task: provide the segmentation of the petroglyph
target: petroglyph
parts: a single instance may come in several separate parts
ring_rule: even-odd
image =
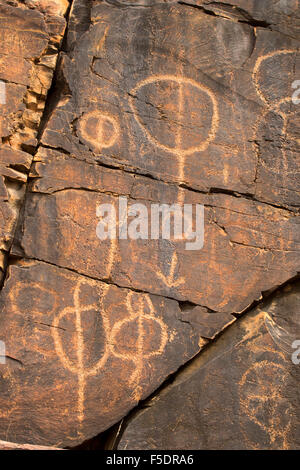
[[[164,284],[170,288],[174,287],[178,287],[182,284],[186,282],[185,281],[184,277],[177,277],[177,280],[176,277],[176,271],[178,268],[178,259],[176,251],[172,254],[172,258],[171,262],[168,276],[166,276],[160,271],[157,272],[158,277],[163,280]]]
[[[134,114],[135,118],[151,143],[159,148],[176,156],[178,160],[178,176],[179,182],[184,182],[184,177],[185,157],[197,152],[204,151],[215,137],[217,131],[219,119],[218,106],[216,98],[213,92],[207,87],[198,83],[194,80],[189,78],[171,75],[157,75],[147,78],[138,83],[131,91],[130,105]],[[174,137],[174,146],[167,145],[163,143],[147,128],[147,124],[144,123],[138,113],[135,102],[136,97],[139,91],[148,86],[159,84],[175,86],[177,90],[177,109],[171,110],[174,115],[172,124]],[[206,109],[206,113],[211,111],[211,121],[209,130],[206,138],[195,145],[191,145],[183,140],[183,131],[186,119],[185,106],[185,101],[187,98],[187,91],[189,87],[195,89],[197,94],[204,95],[209,99],[211,106],[211,110]]]
[[[116,142],[120,135],[120,130],[117,118],[106,112],[97,110],[86,113],[79,119],[77,131],[79,136],[86,144],[91,146],[93,150],[99,153],[106,148],[112,147]]]
[[[297,50],[280,50],[278,51],[274,51],[258,58],[254,67],[252,76],[257,93],[266,106],[272,109],[275,107],[280,100],[280,97],[274,99],[274,97],[267,96],[267,91],[270,91],[266,88],[264,91],[260,78],[260,74],[263,72],[263,68],[267,66],[266,62],[275,58],[275,59],[281,56],[293,55],[297,55]],[[291,94],[289,88],[284,90],[288,96]],[[277,85],[276,92],[278,89],[278,93],[280,96],[280,89]],[[274,80],[277,78],[274,76]]]
[[[154,308],[149,295],[144,295],[137,311],[135,311],[132,302],[133,293],[129,292],[126,299],[126,305],[129,316],[115,323],[111,331],[110,342],[111,353],[115,356],[123,360],[133,362],[135,369],[129,379],[130,386],[134,387],[134,399],[139,400],[142,393],[142,388],[140,384],[142,373],[146,360],[152,357],[160,355],[164,352],[168,339],[167,327],[163,320],[155,316]],[[126,327],[132,327],[136,326],[136,340],[133,350],[128,344],[128,351],[120,350],[119,345],[118,335],[122,336]],[[146,333],[147,329],[154,335],[154,323],[159,327],[160,331],[159,346],[155,349],[147,348],[146,341]],[[144,313],[147,308],[149,313]]]
[[[111,275],[115,260],[117,248],[118,248],[118,243],[117,238],[113,239],[111,241],[108,257],[107,270],[106,278],[109,279]]]
[[[241,409],[246,416],[262,430],[266,433],[271,445],[275,444],[277,449],[288,449],[288,441],[287,437],[291,427],[291,422],[289,417],[292,412],[290,404],[282,396],[281,390],[284,386],[287,375],[287,371],[282,364],[263,360],[252,365],[243,375],[239,383],[240,389],[240,403]],[[255,448],[257,444],[254,442],[250,442],[251,447]],[[268,410],[267,420],[263,412],[264,410]],[[248,433],[245,432],[245,438],[248,438]]]
[[[134,370],[129,379],[129,383],[134,389],[134,399],[138,400],[143,392],[140,384],[143,369],[146,365],[145,361],[164,352],[168,339],[167,327],[163,320],[156,317],[151,299],[148,295],[143,295],[138,307],[135,312],[132,299],[133,293],[129,292],[126,298],[126,306],[129,316],[115,323],[112,328],[107,314],[103,305],[103,301],[110,286],[106,285],[99,292],[99,303],[83,304],[80,298],[82,289],[85,285],[95,289],[99,288],[97,282],[83,279],[78,281],[74,288],[73,295],[73,305],[66,307],[56,314],[58,307],[58,295],[51,289],[45,288],[38,284],[31,284],[19,285],[16,289],[17,294],[25,288],[31,296],[34,288],[41,294],[42,292],[49,296],[49,309],[47,313],[53,316],[53,324],[51,330],[56,352],[63,366],[78,378],[78,386],[77,411],[79,424],[82,425],[85,415],[85,396],[86,382],[89,377],[97,375],[104,366],[111,354],[117,358],[134,363]],[[94,310],[101,317],[103,330],[103,354],[93,366],[87,364],[86,350],[84,336],[85,331],[84,324],[84,314]],[[120,350],[118,335],[126,335],[126,328],[137,326],[137,333],[134,345],[134,350]],[[65,330],[62,325],[63,320],[74,322],[75,328],[75,339],[71,346],[74,358],[69,358],[66,349],[70,345],[65,343],[63,336]],[[155,344],[153,348],[152,341],[159,328],[159,340],[155,339]],[[15,296],[11,296],[12,308],[19,309],[14,301]],[[41,315],[37,307],[35,313]]]
[[[85,348],[83,332],[82,315],[86,312],[93,310],[99,310],[99,304],[81,305],[80,300],[80,290],[83,284],[95,286],[98,284],[84,280],[78,282],[75,287],[73,297],[74,301],[74,305],[64,309],[54,318],[54,327],[52,333],[55,345],[56,351],[64,367],[74,374],[78,376],[78,419],[81,425],[84,419],[84,407],[86,380],[90,376],[94,376],[104,367],[109,355],[109,350],[107,342],[109,331],[109,321],[103,307],[103,299],[109,286],[106,286],[103,290],[100,297],[100,309],[104,333],[104,350],[102,356],[95,365],[91,367],[87,367],[85,363]],[[75,316],[76,342],[76,351],[77,359],[75,363],[71,362],[64,352],[64,347],[61,340],[59,327],[62,319],[67,316]]]
[[[37,398],[45,401],[42,405],[48,417],[50,412],[54,439],[56,439],[56,422],[61,419],[63,425],[69,426],[68,419],[72,424],[71,442],[84,440],[91,420],[95,416],[104,428],[102,419],[114,404],[114,400],[127,400],[133,406],[140,398],[148,393],[151,386],[147,381],[149,376],[161,365],[162,370],[158,374],[158,384],[164,376],[164,363],[169,350],[165,351],[168,341],[173,350],[179,342],[177,328],[174,340],[174,327],[169,320],[177,306],[175,302],[167,301],[163,297],[152,299],[149,294],[138,293],[98,281],[71,274],[63,269],[39,263],[29,263],[16,268],[17,276],[17,283],[10,287],[7,296],[9,313],[21,341],[16,341],[6,336],[6,330],[1,338],[7,346],[7,354],[20,362],[25,367],[2,368],[2,371],[26,374],[25,369],[31,368],[36,379],[32,379],[33,388],[44,387],[46,377],[50,383]],[[15,383],[12,398],[19,397],[19,387],[31,395],[31,379]],[[16,410],[9,407],[2,407],[5,411],[0,418],[7,417]],[[111,392],[111,380],[118,388],[115,393]],[[192,354],[197,351],[195,334]],[[41,369],[45,368],[45,374],[36,366],[41,360]],[[171,336],[167,333],[170,326]],[[26,341],[21,334],[26,334]],[[114,376],[116,369],[119,374]],[[29,277],[23,278],[30,272]]]
[[[138,83],[130,92],[130,104],[136,120],[151,143],[163,150],[176,156],[178,163],[178,180],[180,184],[184,183],[186,158],[196,152],[200,152],[205,151],[215,137],[218,128],[219,120],[218,104],[214,93],[207,87],[198,83],[192,79],[180,76],[170,75],[157,75],[147,78]],[[135,101],[138,97],[139,92],[144,89],[153,85],[170,86],[177,96],[177,103],[172,103],[169,111],[171,118],[172,132],[174,139],[174,146],[165,144],[155,136],[153,132],[147,128],[147,122],[145,123],[145,118],[141,119],[139,115]],[[187,139],[183,139],[183,133],[186,127],[188,91],[189,87],[193,90],[192,96],[200,96],[200,102],[207,101],[206,105],[203,105],[203,114],[207,115],[211,114],[209,128],[205,138],[201,140],[201,135],[197,135],[198,143],[192,145]],[[169,287],[177,287],[185,282],[184,278],[174,278],[176,268],[178,264],[177,254],[174,253],[171,263],[169,275],[165,277],[164,273],[158,271],[158,277]],[[178,198],[178,203],[182,205],[184,201],[184,193],[179,187]],[[159,109],[168,107],[168,102],[158,106]],[[198,134],[200,134],[201,122],[197,121],[199,128]],[[172,100],[169,95],[168,100]]]
[[[18,312],[20,309],[20,307],[26,305],[26,301],[24,298],[24,293],[22,296],[22,291],[27,291],[29,296],[30,302],[37,306],[38,301],[42,298],[41,293],[49,297],[50,302],[47,302],[48,315],[53,315],[59,303],[57,293],[52,289],[46,288],[38,283],[17,283],[15,288],[13,292],[9,295],[13,311]],[[30,310],[31,314],[41,315],[38,307],[33,307],[30,304]],[[16,304],[19,300],[20,305]],[[35,296],[34,291],[37,291]]]
[[[294,60],[296,60],[297,50],[281,50],[279,51],[274,51],[258,58],[254,67],[252,77],[257,94],[266,106],[261,115],[258,119],[255,128],[254,140],[256,140],[259,126],[268,119],[268,113],[274,113],[282,118],[281,134],[282,138],[286,138],[288,131],[288,125],[293,115],[296,115],[296,108],[293,109],[292,90],[292,85],[293,79],[289,79],[288,75],[281,74],[275,75],[271,86],[263,88],[263,82],[261,79],[261,75],[269,73],[270,61],[273,61],[272,74],[276,68],[276,59],[281,67],[281,61],[291,57],[289,56],[295,56]],[[286,150],[282,144],[281,149],[282,160],[270,168],[268,164],[264,159],[260,159],[260,164],[274,173],[282,176],[283,178],[290,173],[288,165],[288,159]],[[287,67],[288,71],[292,67]],[[297,141],[291,137],[291,140]],[[274,90],[276,91],[275,97]],[[268,81],[266,82],[270,85]]]
[[[110,279],[116,258],[118,247],[119,246],[118,242],[118,238],[117,237],[111,239],[110,247],[108,255],[108,259],[106,275],[107,279]],[[116,223],[116,228],[119,232],[119,224],[125,222],[122,220],[118,220]],[[116,211],[116,203],[113,203],[113,206]],[[127,213],[123,215],[127,217]]]

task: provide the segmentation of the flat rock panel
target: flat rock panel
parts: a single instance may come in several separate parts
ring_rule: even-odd
[[[280,295],[234,324],[216,343],[210,347],[181,374],[177,377],[176,381],[148,403],[146,407],[128,422],[119,444],[118,449],[257,449],[299,449],[299,380],[300,376],[299,357],[300,320],[299,315],[300,289],[298,284],[286,288]],[[298,338],[298,351],[292,347],[296,337]]]
[[[10,249],[24,193],[33,152],[37,144],[37,134],[44,109],[46,96],[50,88],[57,58],[58,49],[61,43],[65,28],[65,20],[64,15],[69,4],[67,1],[50,0],[50,1],[1,2],[0,9],[0,155],[0,230],[0,280],[6,264],[6,254]]]
[[[206,332],[199,325],[184,321],[182,312],[177,301],[149,294],[138,293],[93,280],[48,264],[33,262],[22,262],[10,268],[9,277],[2,292],[0,321],[1,337],[6,347],[6,362],[0,367],[0,435],[14,442],[63,447],[76,445],[106,429],[124,416],[141,399],[145,398],[158,387],[165,378],[197,353],[203,345],[201,334]]]

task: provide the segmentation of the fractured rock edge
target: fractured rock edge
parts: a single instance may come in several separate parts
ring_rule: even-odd
[[[270,354],[282,354],[287,353],[291,357],[293,350],[291,345],[287,348],[286,340],[288,336],[291,342],[292,340],[299,337],[300,326],[299,319],[297,321],[297,311],[293,311],[292,318],[289,314],[289,321],[286,325],[288,329],[287,331],[279,325],[282,323],[281,310],[282,307],[284,311],[285,299],[291,291],[294,297],[299,290],[299,278],[293,282],[289,282],[284,286],[276,290],[266,299],[255,307],[247,316],[240,317],[235,324],[227,328],[220,336],[220,341],[211,343],[200,353],[186,364],[153,394],[135,409],[125,418],[120,422],[119,427],[113,429],[107,441],[107,449],[112,450],[127,450],[128,443],[132,437],[130,433],[134,428],[134,423],[137,423],[137,431],[143,420],[143,415],[147,416],[150,408],[159,408],[160,399],[162,404],[168,397],[172,397],[172,390],[176,395],[176,390],[179,390],[184,383],[188,384],[210,364],[218,359],[224,354],[231,351],[236,348],[248,339],[256,339],[259,341],[266,335],[274,346],[275,350],[269,350]],[[151,441],[151,437],[147,442],[147,429],[145,436],[140,440],[139,445],[149,445],[148,449],[157,450],[162,449],[158,439],[155,443]],[[250,335],[244,337],[240,334],[241,339],[237,336],[235,337],[236,332],[240,332],[243,328]],[[254,364],[250,363],[250,367],[255,364],[261,365],[266,363],[265,356],[263,356]],[[226,443],[224,449],[226,449],[230,439],[221,438],[220,443]],[[290,444],[286,448],[285,435],[283,431],[283,449],[290,449]],[[265,325],[264,332],[258,328],[258,324]],[[277,419],[281,417],[284,419],[283,413],[277,410],[278,415]],[[297,414],[292,416],[294,420],[294,424],[296,427],[297,419]],[[270,429],[270,442],[273,446],[273,440],[272,432]],[[287,297],[287,306],[290,307],[291,297]],[[275,377],[273,377],[275,390],[278,386]],[[236,442],[240,440],[235,435],[235,443],[233,449],[236,449]],[[294,401],[294,410],[297,405],[297,394]],[[209,440],[203,449],[209,450]],[[230,343],[230,335],[235,338],[234,342]],[[299,372],[296,365],[293,376]],[[253,447],[253,449],[262,449],[264,444],[261,443],[262,447]],[[269,320],[275,315],[271,326]],[[234,368],[238,368],[237,360],[234,364]],[[268,430],[268,424],[264,428],[267,433]],[[227,376],[230,382],[230,371]],[[277,302],[281,305],[278,310]],[[283,316],[284,320],[284,325],[287,318]],[[263,382],[263,368],[261,379]],[[281,423],[276,420],[277,426]],[[186,450],[190,449],[195,447],[187,447]],[[146,425],[151,422],[146,420]],[[296,326],[298,333],[294,331]],[[228,344],[232,345],[228,350]],[[254,331],[250,330],[252,325]],[[209,412],[205,410],[204,415]],[[254,383],[249,380],[249,384]],[[129,429],[129,434],[125,433]],[[121,440],[125,434],[125,439]],[[243,446],[247,443],[243,441]],[[237,338],[241,340],[236,342]],[[247,351],[247,345],[244,346]],[[279,301],[283,301],[282,305]],[[180,390],[183,392],[184,388]]]
[[[3,286],[9,261],[9,256],[22,206],[25,202],[25,196],[28,184],[28,177],[34,154],[39,145],[38,134],[49,92],[56,73],[58,56],[61,50],[64,35],[66,31],[66,23],[65,18],[70,7],[70,0],[52,0],[46,3],[41,0],[33,3],[29,0],[24,2],[8,2],[0,5],[8,19],[11,12],[15,14],[16,18],[24,16],[26,22],[26,14],[33,23],[43,21],[49,35],[46,45],[41,54],[36,54],[36,58],[17,57],[15,67],[21,64],[21,68],[30,62],[32,67],[30,77],[23,77],[21,72],[26,73],[22,70],[15,72],[17,76],[15,83],[10,69],[1,63],[1,81],[8,85],[12,84],[18,87],[22,87],[21,82],[27,90],[23,99],[24,109],[14,114],[10,113],[8,117],[11,122],[7,124],[6,116],[3,117],[2,142],[0,150],[0,169],[7,195],[6,203],[10,212],[10,227],[5,227],[7,234],[0,241],[0,291]],[[29,31],[20,29],[20,33]],[[39,34],[37,26],[35,32]]]
[[[64,449],[53,447],[35,445],[27,444],[19,444],[0,440],[0,450],[14,450],[12,451],[19,450],[33,450],[37,451],[44,450],[52,450],[50,451],[57,450],[64,450]]]

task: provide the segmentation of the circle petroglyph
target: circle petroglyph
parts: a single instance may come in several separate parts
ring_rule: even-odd
[[[130,105],[136,120],[145,133],[149,141],[161,149],[177,156],[184,157],[194,153],[204,151],[213,140],[216,134],[219,120],[218,105],[215,95],[209,88],[189,78],[170,75],[157,75],[141,81],[131,91]],[[143,117],[138,109],[139,103],[144,102],[154,111],[155,115]],[[162,141],[168,139],[169,143]]]
[[[120,134],[119,124],[117,118],[106,112],[97,110],[86,113],[79,119],[77,131],[81,140],[95,151],[100,152],[104,149],[111,147],[115,144]]]
[[[293,72],[295,59],[299,53],[295,50],[277,50],[262,56],[258,58],[254,67],[252,76],[256,91],[258,95],[268,108],[273,109],[278,109],[278,104],[284,100],[284,98],[290,98],[292,94],[292,83],[295,79]]]

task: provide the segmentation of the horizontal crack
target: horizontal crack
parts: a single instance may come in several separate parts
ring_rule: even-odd
[[[45,326],[52,328],[61,329],[59,330],[68,331],[65,328],[49,324],[46,323],[33,321],[33,323],[40,325]]]
[[[115,282],[110,279],[103,277],[104,278],[99,278],[72,268],[61,265],[42,259],[28,256],[24,255],[20,256],[11,255],[11,259],[14,259],[14,262],[9,265],[19,266],[18,265],[22,266],[22,260],[33,261],[46,264],[52,266],[68,271],[89,279],[110,285],[117,287],[121,289],[126,289],[136,293],[147,294],[157,297],[161,297],[177,302],[179,305],[179,302],[184,302],[186,301],[181,301],[173,297],[160,294],[153,293],[153,292],[135,288],[131,286],[130,287],[124,286]],[[193,304],[204,308],[209,312],[219,313],[211,309],[207,306],[199,304]]]
[[[300,209],[298,205],[293,206],[293,205],[282,206],[278,204],[268,202],[257,198],[251,193],[244,193],[234,190],[225,189],[223,188],[211,187],[206,191],[198,189],[185,183],[178,183],[164,179],[137,168],[127,166],[127,167],[122,166],[125,164],[108,164],[98,160],[94,163],[84,160],[85,163],[92,166],[96,165],[101,167],[124,172],[132,175],[144,177],[156,181],[164,183],[179,189],[180,188],[196,193],[205,195],[214,194],[223,194],[238,198],[242,198],[270,206],[279,209],[284,210],[294,215]],[[59,151],[57,148],[48,146],[41,145],[39,148],[47,148]],[[35,175],[34,177],[29,177],[29,180],[38,179]],[[87,188],[86,191],[94,191]],[[106,192],[100,190],[94,192]],[[71,155],[68,151],[64,153]],[[68,188],[72,190],[77,188]]]
[[[204,13],[211,16],[224,18],[238,23],[244,23],[249,25],[253,27],[260,27],[270,29],[271,24],[266,22],[267,21],[256,20],[253,18],[246,12],[240,8],[227,4],[220,2],[216,2],[206,3],[203,5],[198,5],[183,1],[178,1],[178,4],[183,5],[201,10]],[[209,6],[221,8],[228,8],[227,12],[225,9],[223,14],[218,13],[212,9],[209,8]],[[230,10],[236,17],[234,18],[230,16]],[[237,14],[239,14],[240,18],[237,17]]]

